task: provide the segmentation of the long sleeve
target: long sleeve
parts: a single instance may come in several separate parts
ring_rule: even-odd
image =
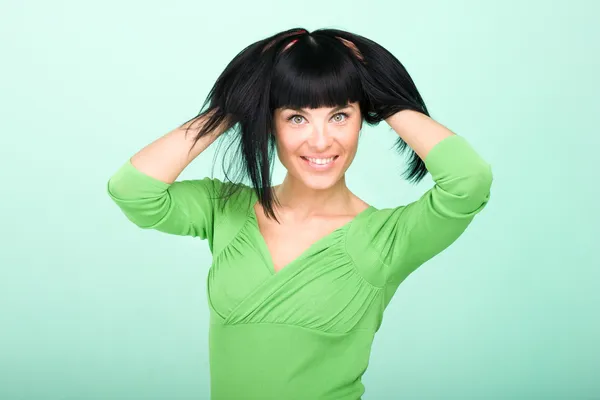
[[[216,179],[206,178],[198,180],[182,180],[169,184],[154,178],[140,171],[128,160],[110,178],[107,185],[107,193],[131,222],[144,229],[153,229],[170,234],[191,236],[203,239],[212,239],[215,216],[215,194],[221,182]]]
[[[414,270],[452,244],[466,229],[473,219],[488,203],[493,177],[491,167],[471,146],[462,136],[454,135],[442,140],[431,149],[424,160],[427,169],[431,175],[435,185],[414,202],[394,208],[379,210],[369,223],[374,245],[385,267],[386,282],[391,283],[399,283]]]

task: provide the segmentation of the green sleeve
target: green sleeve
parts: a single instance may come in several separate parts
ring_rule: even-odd
[[[220,184],[220,180],[208,178],[197,180],[187,180],[177,181],[169,184],[152,177],[140,171],[128,160],[110,178],[107,185],[108,196],[117,204],[128,219],[136,225],[145,229],[153,229],[170,234],[191,236],[203,239],[212,239],[215,216],[215,193]]]
[[[399,283],[414,270],[449,246],[464,232],[475,216],[485,207],[489,200],[492,181],[492,168],[471,146],[463,137],[456,135],[445,138],[433,147],[423,161],[435,184],[417,200],[407,205],[381,210],[370,225],[373,233],[374,243],[386,268],[386,280],[391,283]]]

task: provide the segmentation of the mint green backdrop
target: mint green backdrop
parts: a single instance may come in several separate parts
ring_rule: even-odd
[[[395,54],[409,70],[436,120],[465,137],[493,165],[494,183],[489,205],[455,244],[415,272],[403,283],[389,307],[373,346],[370,366],[364,377],[367,399],[600,399],[600,290],[598,183],[600,31],[598,2],[434,1],[329,2],[308,0],[294,3],[258,1],[81,2],[72,0],[19,2],[14,0],[2,3],[0,14],[1,66],[0,82],[1,106],[2,236],[0,258],[0,400],[96,400],[204,399],[210,394],[207,343],[208,309],[204,282],[211,260],[207,242],[142,230],[129,223],[106,194],[106,180],[124,161],[145,145],[194,115],[215,79],[232,57],[248,44],[280,30],[301,26],[311,30],[328,27],[350,30],[377,41]],[[429,176],[415,187],[400,179],[406,162],[389,149],[397,136],[385,125],[364,128],[358,155],[348,174],[349,187],[375,207],[390,207],[415,200],[433,184]],[[209,176],[215,152],[213,147],[192,163],[181,178]],[[284,171],[278,164],[274,180],[281,180]]]

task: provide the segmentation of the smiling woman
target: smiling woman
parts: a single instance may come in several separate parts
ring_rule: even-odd
[[[288,172],[282,185],[276,188],[276,197],[281,199],[281,193],[289,193],[288,197],[295,198],[297,203],[307,204],[314,203],[321,200],[318,190],[328,189],[336,185],[344,184],[344,174],[352,162],[357,151],[359,134],[362,123],[359,103],[353,103],[346,106],[335,107],[332,111],[328,107],[309,110],[282,108],[276,110],[274,114],[275,128],[275,140],[279,159]],[[303,188],[301,192],[295,194],[290,192],[294,186],[293,181],[300,181]],[[305,197],[301,202],[298,196]],[[305,189],[311,189],[310,193]]]
[[[385,49],[367,38],[339,30],[324,29],[311,32],[295,28],[252,44],[235,57],[216,81],[199,115],[141,149],[108,179],[108,194],[132,222],[143,228],[207,239],[213,258],[207,281],[210,314],[211,399],[360,399],[365,389],[361,379],[368,366],[372,341],[382,322],[383,313],[401,282],[413,271],[453,243],[489,201],[492,178],[490,165],[461,137],[431,119],[419,93],[401,63]],[[417,183],[429,171],[436,185],[410,204],[381,209],[364,202],[346,186],[345,175],[355,156],[363,121],[373,125],[385,120],[398,135],[398,150],[411,153],[407,178]],[[238,153],[229,159],[244,172],[238,181],[209,178],[175,181],[184,168],[226,131],[238,144]],[[288,172],[280,185],[271,185],[271,167],[275,152]],[[249,178],[251,185],[243,184],[241,178]]]
[[[313,158],[323,158],[323,148],[329,141],[335,146],[343,135],[347,152],[343,164],[336,160],[341,167],[328,180],[321,175],[316,177],[314,189],[321,188],[341,177],[352,161],[363,121],[372,126],[402,110],[414,110],[428,115],[427,109],[418,91],[401,63],[385,49],[367,38],[341,30],[321,29],[312,32],[299,28],[282,32],[247,46],[230,62],[212,87],[199,115],[184,124],[190,129],[195,122],[201,122],[195,131],[195,140],[214,134],[216,126],[223,124],[234,142],[227,148],[239,150],[239,155],[224,157],[226,176],[232,177],[231,182],[240,182],[249,177],[265,214],[270,218],[279,221],[275,206],[280,206],[283,200],[280,195],[287,190],[289,179],[280,190],[271,184],[271,171],[275,155],[298,168],[288,157],[288,147],[284,146],[290,132],[301,135],[312,148],[296,149]],[[406,144],[402,138],[398,138],[397,147],[400,153],[411,152],[407,178],[417,183],[427,173],[423,161]],[[231,198],[242,187],[238,185],[223,185],[220,194],[225,198]],[[321,194],[313,192],[307,205],[322,203]],[[333,114],[350,104],[352,108],[346,109],[348,121]],[[288,169],[288,179],[301,177],[292,170]],[[325,116],[335,118],[325,125]]]

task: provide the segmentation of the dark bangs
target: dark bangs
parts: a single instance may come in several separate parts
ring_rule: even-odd
[[[375,126],[401,110],[409,109],[429,115],[423,99],[405,68],[394,55],[377,43],[363,36],[336,29],[321,29],[311,32],[301,28],[294,28],[276,34],[248,45],[232,59],[213,85],[198,115],[191,123],[200,122],[189,153],[199,139],[217,132],[232,139],[227,148],[237,151],[234,157],[223,159],[226,185],[222,185],[224,200],[243,187],[238,184],[248,179],[257,198],[268,217],[277,220],[274,210],[277,200],[272,189],[271,175],[276,153],[273,111],[278,108],[331,108],[358,102],[362,120],[369,125]],[[406,178],[415,182],[421,180],[427,172],[424,162],[399,135],[395,146],[400,154],[408,150],[410,157]],[[192,128],[187,120],[186,130]]]
[[[314,38],[308,35],[302,36],[279,56],[273,67],[270,90],[270,105],[271,111],[281,107],[300,108],[309,108],[332,107],[345,105],[350,102],[363,102],[364,93],[359,74],[353,62],[344,46],[339,40],[313,33]]]

